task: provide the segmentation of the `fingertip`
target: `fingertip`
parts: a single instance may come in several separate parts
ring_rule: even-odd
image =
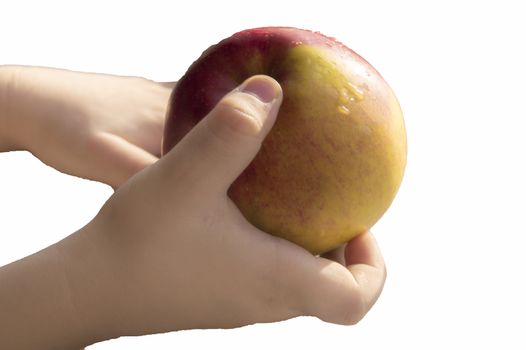
[[[319,256],[321,257],[339,263],[342,265],[345,265],[345,254],[346,244],[343,244],[332,250],[324,253]]]
[[[214,174],[210,178],[206,176],[206,185],[201,186],[200,190],[218,190],[224,193],[246,168],[258,153],[265,138],[272,127],[276,118],[281,97],[281,88],[275,80],[266,76],[255,76],[248,79],[242,84],[223,97],[215,106],[174,148],[171,152],[173,156],[167,158],[187,157],[189,162],[200,174],[205,173]],[[173,153],[175,149],[179,149],[177,153]],[[192,171],[186,170],[187,174]]]
[[[282,91],[278,83],[270,77],[263,75],[257,75],[247,79],[239,86],[230,93],[223,97],[211,113],[213,117],[209,121],[212,131],[221,135],[224,133],[227,140],[235,140],[235,136],[263,136],[267,133],[274,121],[281,102]]]
[[[158,84],[166,88],[171,89],[175,88],[176,84],[177,86],[177,81],[172,81],[174,82],[158,82]]]
[[[265,75],[255,75],[245,80],[240,86],[238,90],[242,92],[250,94],[254,96],[264,103],[272,103],[280,101],[282,97],[282,90],[280,84],[276,80],[269,76]]]
[[[372,234],[368,231],[367,231],[357,236],[347,243],[344,254],[345,258],[345,262],[347,266],[362,264],[369,265],[375,267],[382,267],[384,264],[383,258],[376,240]]]
[[[365,314],[375,304],[381,293],[387,276],[386,267],[383,258],[376,240],[370,232],[365,232],[349,242],[345,249],[345,257],[347,268],[351,273],[358,287],[357,291],[364,306]]]

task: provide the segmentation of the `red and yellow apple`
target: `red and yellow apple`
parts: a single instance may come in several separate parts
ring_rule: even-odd
[[[394,93],[377,71],[360,56],[336,40],[316,32],[286,27],[269,27],[241,31],[209,48],[191,66],[172,92],[164,131],[163,155],[176,144],[212,109],[221,98],[249,77],[258,74],[266,74],[277,80],[283,89],[284,99],[274,126],[264,141],[258,155],[229,188],[228,194],[249,222],[266,232],[289,240],[316,254],[331,250],[373,226],[390,206],[401,183],[406,162],[406,136],[402,112]]]

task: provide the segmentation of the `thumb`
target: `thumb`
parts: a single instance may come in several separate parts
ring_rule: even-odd
[[[222,98],[212,111],[205,117],[162,159],[170,164],[167,168],[180,182],[181,176],[189,176],[188,180],[194,184],[199,183],[197,187],[208,191],[216,189],[224,193],[241,173],[250,163],[258,152],[264,139],[274,123],[282,100],[282,91],[280,85],[272,78],[262,75],[257,75],[248,79],[235,89]]]

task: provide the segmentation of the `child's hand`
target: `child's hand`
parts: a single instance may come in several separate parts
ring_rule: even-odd
[[[108,201],[94,220],[83,229],[60,243],[60,249],[63,253],[72,299],[85,330],[95,341],[123,335],[137,335],[195,328],[229,328],[260,322],[278,321],[301,315],[312,315],[326,321],[342,324],[353,324],[364,316],[379,296],[385,279],[385,267],[376,243],[369,233],[359,236],[334,255],[336,261],[314,256],[294,244],[261,231],[248,223],[227,195],[227,189],[256,155],[265,136],[273,125],[282,97],[280,86],[271,77],[253,77],[222,99],[215,109],[164,157],[126,182]]]
[[[167,103],[173,84],[163,84],[140,78],[75,72],[64,70],[35,67],[11,66],[3,68],[9,71],[9,81],[6,85],[9,107],[6,112],[10,133],[17,133],[16,148],[29,150],[42,161],[62,172],[107,183],[116,188],[138,171],[156,161],[160,155],[162,132]]]

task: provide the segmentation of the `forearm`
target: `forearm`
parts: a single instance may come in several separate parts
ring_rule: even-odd
[[[12,66],[0,66],[0,152],[15,150],[18,148],[16,144],[17,143],[12,124],[12,120],[11,101],[13,97],[11,93],[11,89],[13,81],[14,70]]]
[[[72,90],[67,86],[68,80],[67,71],[49,68],[37,67],[8,65],[10,66],[0,66],[0,151],[25,150],[33,151],[47,145],[53,131],[57,124],[53,120],[67,114],[72,110],[75,103],[74,98],[67,92]]]
[[[37,132],[41,127],[42,116],[49,111],[51,102],[49,97],[53,90],[53,86],[46,82],[46,68],[23,66],[5,65],[0,67],[0,152],[19,150],[28,150],[37,140],[39,136]]]
[[[63,262],[55,244],[43,250],[25,258],[0,268],[0,349],[78,349],[85,345],[87,335],[85,333],[84,326],[76,313],[75,306],[72,302],[68,284],[65,276]]]

